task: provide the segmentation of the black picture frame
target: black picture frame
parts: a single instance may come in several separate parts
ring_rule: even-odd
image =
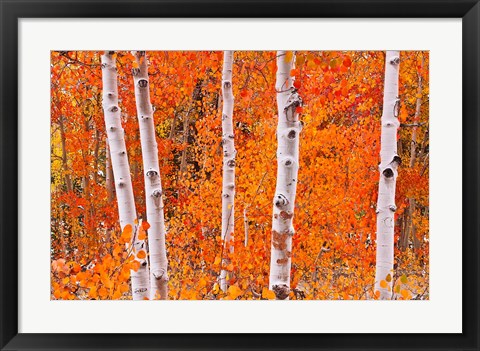
[[[0,290],[0,350],[190,350],[242,350],[246,349],[273,350],[472,350],[479,350],[479,306],[478,302],[479,262],[478,180],[479,174],[478,156],[480,135],[479,127],[480,75],[480,5],[478,0],[302,0],[295,1],[277,0],[131,0],[98,1],[41,0],[0,0],[1,21],[0,168]],[[357,17],[418,18],[462,18],[462,61],[463,76],[462,187],[462,226],[463,246],[462,265],[463,295],[462,318],[463,332],[459,334],[24,334],[18,332],[18,281],[17,277],[18,231],[18,19],[23,18],[61,18],[157,17],[246,17],[353,18]]]

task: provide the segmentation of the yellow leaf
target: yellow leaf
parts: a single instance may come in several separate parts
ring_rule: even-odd
[[[266,288],[263,288],[262,291],[262,298],[270,300],[274,300],[276,297],[275,293],[272,291]]]
[[[234,285],[233,285],[228,288],[227,292],[230,298],[235,299],[241,295],[243,293],[241,289]]]
[[[388,285],[386,281],[385,280],[381,280],[380,283],[380,287],[383,288],[387,288]]]
[[[296,63],[299,65],[303,65],[305,61],[305,57],[303,55],[299,55],[296,59]]]
[[[285,55],[285,62],[288,63],[292,61],[293,57],[293,51],[287,51]]]

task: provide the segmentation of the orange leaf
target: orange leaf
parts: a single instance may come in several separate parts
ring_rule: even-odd
[[[287,51],[285,55],[285,62],[288,63],[292,61],[293,57],[293,52],[291,51]]]
[[[132,270],[134,270],[136,273],[140,267],[140,262],[136,261],[135,261],[133,262],[132,263],[132,268],[131,266]]]
[[[91,287],[89,291],[88,296],[94,299],[98,298],[97,289],[94,285],[93,287]]]
[[[276,296],[274,292],[266,288],[263,288],[262,291],[262,298],[270,300],[275,300]]]
[[[408,290],[406,290],[402,289],[400,293],[401,293],[401,294],[404,299],[408,299],[410,298],[410,294]]]
[[[140,259],[144,259],[146,256],[146,252],[143,250],[142,250],[137,253],[137,257]]]
[[[145,240],[146,238],[146,233],[144,229],[143,228],[139,228],[138,240]]]
[[[108,296],[108,292],[106,288],[105,287],[101,287],[98,291],[99,296],[102,298],[106,298]]]
[[[124,227],[121,237],[121,240],[122,238],[124,243],[130,241],[132,236],[132,225],[128,224]]]
[[[236,299],[238,297],[243,293],[241,289],[234,285],[233,285],[229,287],[227,291],[229,297],[233,298],[231,299]]]

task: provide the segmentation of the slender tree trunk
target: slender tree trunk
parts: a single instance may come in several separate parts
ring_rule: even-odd
[[[182,174],[187,171],[187,152],[188,146],[187,148],[189,134],[190,122],[190,116],[191,108],[189,108],[189,109],[184,117],[183,126],[183,142],[184,148],[182,152],[181,157],[180,170]]]
[[[248,245],[249,224],[249,223],[247,215],[247,208],[245,207],[243,212],[244,230],[244,246],[247,247]]]
[[[405,211],[402,215],[400,224],[401,230],[401,235],[399,241],[399,248],[403,251],[408,247],[409,231],[409,225],[408,227],[409,219],[409,215],[410,215],[409,211]]]
[[[413,123],[414,125],[412,131],[411,149],[410,166],[411,168],[414,167],[416,158],[417,130],[417,125],[420,117],[422,100],[422,73],[424,65],[424,58],[422,55],[421,68],[419,73],[418,71],[418,86],[417,91],[416,108]]]
[[[120,223],[122,230],[129,224],[134,229],[137,216],[136,212],[128,158],[124,136],[124,131],[122,126],[120,117],[121,113],[118,104],[118,95],[116,61],[113,51],[107,51],[101,56],[102,64],[103,96],[103,106],[108,140],[110,148],[112,165],[119,213]],[[131,270],[132,296],[134,300],[142,300],[149,297],[149,277],[148,260],[140,260],[140,267],[137,272]],[[133,244],[136,251],[146,249],[144,240],[139,240],[136,234]]]
[[[223,172],[222,195],[222,230],[221,234],[224,247],[228,247],[233,241],[234,227],[234,213],[235,185],[235,162],[236,152],[234,144],[233,114],[234,100],[232,84],[233,51],[224,51],[224,59],[222,79],[223,110],[222,113],[222,134],[223,156]],[[226,276],[228,271],[222,270],[220,275],[219,284],[222,291],[226,291],[227,287]],[[233,246],[230,246],[230,252],[233,252]],[[224,265],[228,264],[228,260],[224,260]]]
[[[417,125],[420,118],[421,109],[422,101],[422,73],[424,65],[424,58],[422,54],[422,56],[420,72],[418,72],[418,84],[416,104],[416,108],[413,122],[414,126],[412,130],[411,151],[410,164],[410,168],[413,168],[415,164],[416,158],[417,132]],[[411,235],[414,249],[418,249],[419,245],[419,241],[416,237],[416,228],[414,222],[415,211],[416,205],[416,200],[412,196],[409,200],[409,224],[410,229],[409,231]]]
[[[202,88],[203,80],[199,79],[196,84],[196,85],[192,94],[192,99],[183,120],[183,143],[185,147],[182,152],[181,159],[180,170],[182,174],[187,171],[187,167],[188,159],[187,161],[188,146],[190,135],[190,128],[192,120],[194,125],[194,121],[191,117],[192,112],[196,114],[197,116],[201,114],[201,109],[200,112],[197,103],[202,101]]]
[[[292,237],[294,233],[293,220],[299,162],[299,135],[303,125],[299,120],[298,107],[302,106],[302,101],[293,85],[294,77],[289,76],[295,62],[292,52],[278,51],[277,56],[277,70],[276,83],[278,114],[277,141],[277,161],[278,165],[276,189],[273,204],[273,212],[271,248],[270,277],[269,283],[270,289],[274,291],[277,299],[287,299],[290,291],[290,277],[292,246]]]
[[[66,147],[66,141],[64,123],[64,116],[60,116],[59,121],[60,132],[61,136],[62,152],[62,166],[63,164],[65,182],[67,191],[70,192],[72,191],[72,183],[68,168],[68,163]]]
[[[174,112],[173,121],[172,119],[172,124],[169,136],[169,139],[172,140],[174,139],[176,131],[177,114],[178,113]]]
[[[381,149],[380,154],[381,162],[379,166],[380,176],[379,189],[377,207],[377,241],[376,264],[375,291],[379,291],[379,299],[390,299],[392,294],[394,247],[394,212],[396,211],[395,198],[395,191],[397,174],[397,168],[401,162],[400,158],[397,154],[397,130],[399,126],[398,114],[399,110],[398,81],[400,58],[400,51],[387,51],[385,62],[385,79],[383,109],[381,121]]]
[[[416,236],[416,227],[414,222],[414,218],[416,210],[416,202],[414,198],[409,198],[409,209],[410,229],[410,234],[412,238],[412,242],[414,250],[415,250],[419,249],[420,245],[420,243]]]
[[[166,255],[165,238],[166,231],[164,221],[163,203],[160,171],[158,157],[158,148],[156,140],[155,129],[153,117],[153,111],[150,99],[147,59],[145,51],[135,51],[135,57],[138,67],[133,70],[136,102],[142,152],[145,188],[147,220],[150,225],[148,230],[151,272],[150,278],[151,288],[150,297],[153,299],[158,298],[163,299],[167,299],[168,289],[168,277],[167,268],[168,264]]]
[[[114,188],[113,171],[112,167],[110,150],[108,138],[107,137],[106,144],[106,180],[107,198],[109,203],[111,203],[114,199]]]
[[[98,184],[98,163],[100,144],[100,131],[97,127],[96,129],[95,134],[95,141],[94,160],[94,172],[93,176],[95,184]]]

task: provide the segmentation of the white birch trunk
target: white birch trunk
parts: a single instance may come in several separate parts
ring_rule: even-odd
[[[235,187],[235,162],[236,152],[234,144],[233,114],[234,100],[232,84],[233,51],[224,51],[224,59],[222,77],[222,90],[223,100],[222,123],[223,166],[222,201],[222,239],[225,247],[230,244],[233,239],[234,227],[234,209]],[[219,282],[220,287],[224,293],[227,289],[226,274],[226,270],[222,270],[220,275]],[[223,264],[228,264],[228,260],[223,259]],[[233,253],[233,245],[229,250]]]
[[[392,295],[394,249],[394,212],[396,211],[395,198],[395,191],[397,175],[397,168],[401,162],[400,158],[397,154],[397,130],[400,124],[398,119],[399,105],[398,87],[399,75],[400,51],[387,51],[385,62],[385,77],[383,110],[381,120],[381,149],[380,154],[381,162],[379,166],[380,176],[377,206],[377,241],[375,290],[380,292],[379,299],[390,299]]]
[[[113,51],[107,51],[101,56],[102,66],[103,94],[103,107],[108,140],[110,149],[116,194],[121,228],[124,229],[126,225],[130,225],[135,229],[135,222],[137,217],[136,212],[133,191],[123,128],[121,122],[121,112],[118,103],[118,94],[116,62]],[[131,270],[132,296],[134,300],[142,300],[146,297],[149,297],[148,292],[149,288],[148,263],[145,259],[140,262],[140,267],[137,272]],[[145,241],[134,240],[135,249],[145,248]]]
[[[140,134],[142,152],[145,188],[147,220],[150,225],[148,231],[150,263],[150,282],[151,286],[150,299],[167,299],[168,289],[167,257],[166,253],[165,238],[166,231],[165,227],[163,210],[164,206],[162,197],[163,193],[161,183],[160,171],[158,157],[158,148],[156,140],[155,127],[153,117],[154,112],[151,104],[149,90],[149,83],[147,59],[145,51],[137,51],[134,53],[138,68],[133,68],[133,73],[137,111]]]
[[[290,290],[290,278],[292,247],[292,237],[294,233],[293,220],[299,162],[299,135],[302,128],[297,108],[302,105],[302,100],[293,85],[294,77],[290,76],[294,61],[294,57],[285,51],[277,51],[277,68],[276,83],[278,114],[277,141],[277,165],[278,163],[276,190],[273,203],[272,238],[269,288],[275,292],[276,298],[282,300],[288,298]]]

